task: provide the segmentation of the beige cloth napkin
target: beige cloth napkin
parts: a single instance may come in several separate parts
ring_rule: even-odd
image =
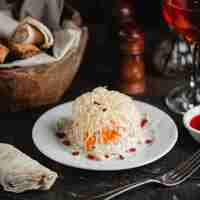
[[[68,1],[64,0],[0,0],[0,10],[9,10],[16,19],[21,21],[25,18],[29,16],[34,18],[46,25],[46,26],[52,30],[57,30],[61,28],[60,25],[61,19],[63,15],[64,9],[64,7],[68,5]]]
[[[11,68],[16,66],[27,67],[36,65],[41,64],[46,64],[55,62],[60,60],[67,54],[69,57],[73,51],[74,50],[76,50],[79,44],[81,35],[81,30],[73,24],[70,20],[67,20],[62,23],[61,29],[55,29],[53,32],[54,43],[53,48],[53,56],[50,55],[44,52],[30,58],[22,60],[17,60],[11,63],[2,64],[1,63],[0,68]],[[14,19],[10,14],[9,12],[4,10],[0,12],[0,37],[12,38],[13,33],[14,33],[16,28],[19,24],[19,22]],[[40,23],[40,30],[45,34],[49,35],[50,31],[46,26],[35,19],[31,18],[32,17],[28,17],[23,20],[23,21],[36,20],[39,25]]]
[[[1,11],[0,14],[0,37],[11,38],[15,31],[15,30],[17,27],[19,23],[19,22],[12,18],[11,13],[8,11]]]

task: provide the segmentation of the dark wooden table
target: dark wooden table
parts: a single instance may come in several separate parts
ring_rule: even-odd
[[[0,113],[0,120],[1,129],[0,138],[0,142],[11,143],[21,150],[48,167],[58,172],[59,177],[55,185],[50,191],[44,192],[33,191],[20,194],[15,194],[4,192],[0,189],[0,200],[73,200],[75,199],[80,200],[82,199],[89,200],[92,195],[98,194],[124,184],[132,182],[145,176],[152,176],[160,174],[172,168],[196,151],[199,145],[192,139],[183,126],[182,117],[172,113],[168,110],[164,103],[164,98],[169,90],[178,84],[178,82],[183,82],[183,80],[179,80],[167,79],[160,76],[152,75],[150,72],[146,77],[147,88],[145,94],[142,96],[135,96],[134,98],[151,104],[161,109],[169,114],[175,121],[179,130],[179,138],[177,143],[173,149],[164,157],[153,163],[136,169],[114,172],[96,172],[77,169],[61,165],[49,159],[39,152],[32,142],[31,134],[33,125],[40,115],[52,106],[47,108],[35,109],[30,111],[26,111],[14,113]],[[182,200],[195,199],[199,200],[200,196],[200,172],[198,172],[194,175],[186,182],[178,186],[170,188],[165,188],[154,184],[141,187],[123,195],[116,199],[121,200],[157,200]],[[111,78],[113,72],[105,69],[103,73],[97,72],[97,70],[86,70],[86,68],[92,69],[94,62],[88,62],[86,57],[81,67],[81,71],[77,76],[73,83],[71,88],[66,93],[62,100],[58,104],[71,100],[79,95],[100,85],[107,85],[111,88],[116,88],[115,82],[117,77]],[[98,64],[100,52],[96,51],[96,57],[92,57]],[[103,66],[102,58],[101,60],[101,65]]]

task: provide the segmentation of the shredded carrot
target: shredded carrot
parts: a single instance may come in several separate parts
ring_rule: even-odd
[[[87,134],[88,135],[85,139],[85,146],[84,144],[86,151],[88,151],[92,150],[92,149],[94,146],[96,142],[96,137],[93,135],[89,136],[91,135]]]
[[[111,142],[115,142],[117,139],[118,141],[118,139],[120,135],[117,131],[113,130],[109,130],[105,128],[106,129],[102,129],[100,140],[101,145],[102,144],[106,144]]]

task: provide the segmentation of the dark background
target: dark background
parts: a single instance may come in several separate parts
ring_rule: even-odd
[[[89,39],[88,46],[87,50],[85,54],[84,65],[84,69],[80,69],[91,78],[90,74],[97,74],[104,77],[105,79],[113,81],[113,79],[118,79],[117,75],[119,66],[119,52],[118,31],[116,12],[116,1],[112,0],[94,0],[86,1],[74,0],[70,0],[69,3],[75,8],[79,11],[83,19],[84,24],[89,28]],[[156,44],[156,39],[159,38],[159,30],[167,30],[167,26],[163,20],[161,10],[162,0],[155,0],[151,1],[147,0],[132,0],[134,6],[135,6],[137,22],[144,28],[145,38],[145,52],[150,44],[151,43]],[[146,66],[146,71],[149,71],[148,66]]]
[[[103,0],[93,0],[85,2],[85,1],[76,0],[70,1],[70,5],[71,4],[78,9],[83,17],[85,22],[95,23],[100,24],[106,24],[108,25],[111,21],[112,11],[116,6],[116,2],[118,1],[110,0],[111,1]],[[161,8],[162,0],[155,0],[151,1],[141,0],[132,0],[133,3],[136,7],[137,14],[139,19],[141,23],[145,25],[145,27],[155,27],[159,26],[162,21],[161,12]]]

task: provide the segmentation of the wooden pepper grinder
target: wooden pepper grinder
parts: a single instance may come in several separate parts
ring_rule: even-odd
[[[129,0],[119,0],[119,15],[120,29],[119,33],[120,45],[120,52],[121,56],[120,60],[120,66],[119,89],[123,92],[131,95],[138,94],[143,94],[145,90],[144,64],[143,58],[144,48],[144,34],[141,28],[137,24],[135,20],[135,14],[133,5],[133,1]]]

